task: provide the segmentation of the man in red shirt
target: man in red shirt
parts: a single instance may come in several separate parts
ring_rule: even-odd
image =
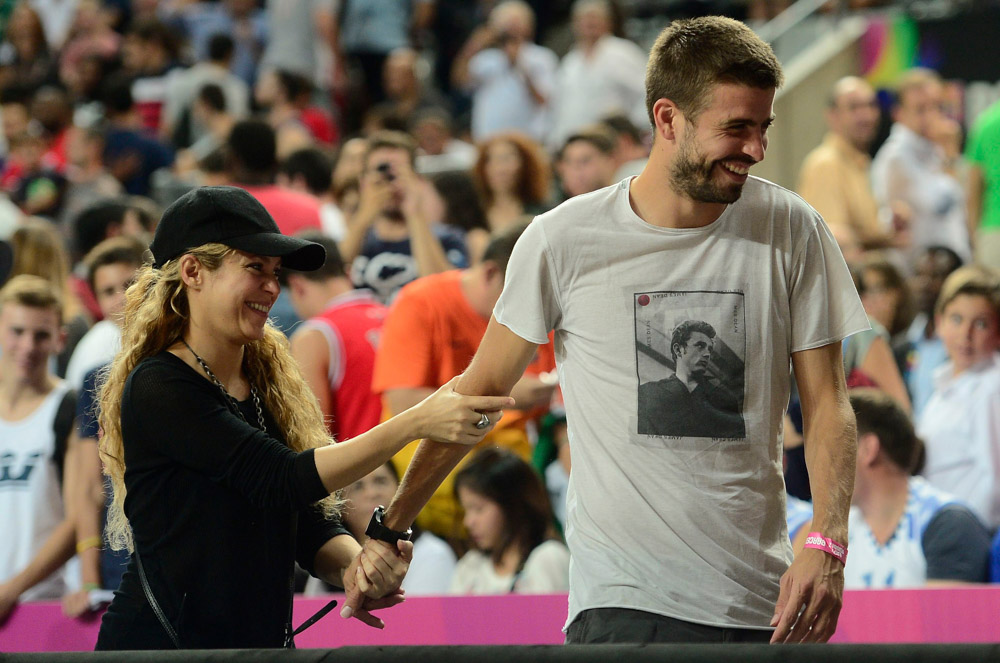
[[[281,274],[282,286],[286,288],[296,312],[305,322],[297,328],[291,339],[291,349],[307,381],[319,402],[331,434],[339,441],[353,438],[380,423],[382,410],[381,399],[371,390],[372,376],[378,338],[388,309],[374,299],[370,290],[355,290],[347,275],[335,241],[318,233],[304,233],[301,237],[323,245],[327,252],[326,264],[315,272],[297,272],[285,269]]]

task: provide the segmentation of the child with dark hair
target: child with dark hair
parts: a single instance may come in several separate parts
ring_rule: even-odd
[[[474,547],[459,560],[452,583],[452,592],[459,594],[548,593],[568,591],[569,551],[555,535],[551,505],[540,478],[531,466],[513,452],[494,447],[481,450],[455,477],[455,493],[465,512],[464,523]]]

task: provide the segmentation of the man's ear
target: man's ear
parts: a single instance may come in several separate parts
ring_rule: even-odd
[[[202,286],[202,279],[204,272],[204,266],[192,254],[186,254],[181,257],[179,270],[181,279],[185,286],[194,290],[200,290]]]
[[[874,433],[869,432],[858,436],[858,458],[862,465],[866,467],[872,465],[878,457],[881,447],[878,436]]]
[[[306,280],[305,278],[299,274],[286,272],[285,277],[287,284],[287,289],[290,295],[294,295],[298,296],[302,293],[303,287]]]
[[[653,106],[654,133],[671,142],[676,141],[682,130],[685,119],[683,114],[674,102],[665,98],[659,98]]]
[[[483,277],[487,284],[491,283],[495,279],[499,279],[501,287],[503,283],[505,275],[497,263],[491,260],[487,260],[482,263],[483,273]]]

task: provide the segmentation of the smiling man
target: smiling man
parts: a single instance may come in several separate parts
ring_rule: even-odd
[[[476,356],[458,384],[460,393],[507,394],[552,329],[574,460],[568,493],[567,541],[572,557],[566,642],[778,642],[827,641],[836,628],[844,582],[843,554],[855,465],[854,421],[844,384],[840,340],[869,326],[845,263],[822,219],[796,195],[748,173],[764,156],[774,96],[784,77],[772,50],[744,25],[724,17],[672,22],[653,45],[646,73],[646,99],[654,136],[650,159],[640,176],[570,200],[531,222],[512,253],[504,289]],[[732,422],[706,420],[701,427],[660,436],[642,428],[641,387],[666,375],[672,354],[686,390],[711,368],[735,393],[727,406]],[[813,545],[793,557],[787,531],[781,459],[782,417],[789,398],[789,365],[794,365],[804,410],[806,456],[814,494]],[[392,530],[405,530],[433,489],[464,453],[423,441],[383,522]],[[670,329],[685,319],[708,324],[675,341]],[[684,403],[667,402],[649,409],[664,417]],[[382,543],[365,544],[373,553]]]

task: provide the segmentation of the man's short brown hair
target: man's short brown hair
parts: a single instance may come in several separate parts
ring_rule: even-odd
[[[580,142],[588,143],[603,154],[607,156],[613,155],[615,147],[616,137],[612,130],[608,127],[602,124],[592,124],[582,128],[567,137],[559,151],[558,158],[562,159],[565,151],[571,143]]]
[[[647,110],[651,124],[655,126],[652,107],[658,99],[665,98],[673,102],[692,121],[707,105],[711,88],[718,83],[733,83],[761,89],[779,88],[783,83],[782,69],[770,46],[758,37],[750,28],[738,21],[723,17],[712,16],[673,22],[659,35],[650,52],[645,79]]]
[[[373,152],[380,149],[397,149],[405,151],[408,153],[411,166],[415,169],[417,145],[415,140],[408,134],[400,131],[383,130],[373,133],[368,139],[368,145],[362,163],[366,168],[368,160]]]
[[[60,324],[62,323],[62,315],[63,305],[60,293],[56,289],[50,282],[43,278],[35,275],[22,274],[14,277],[0,289],[0,312],[9,303],[15,304],[34,309],[48,309],[55,312]]]
[[[127,264],[137,270],[144,264],[147,247],[143,242],[133,237],[121,235],[104,240],[91,250],[83,260],[87,273],[87,279],[91,290],[95,291],[95,277],[99,268],[114,264]]]

